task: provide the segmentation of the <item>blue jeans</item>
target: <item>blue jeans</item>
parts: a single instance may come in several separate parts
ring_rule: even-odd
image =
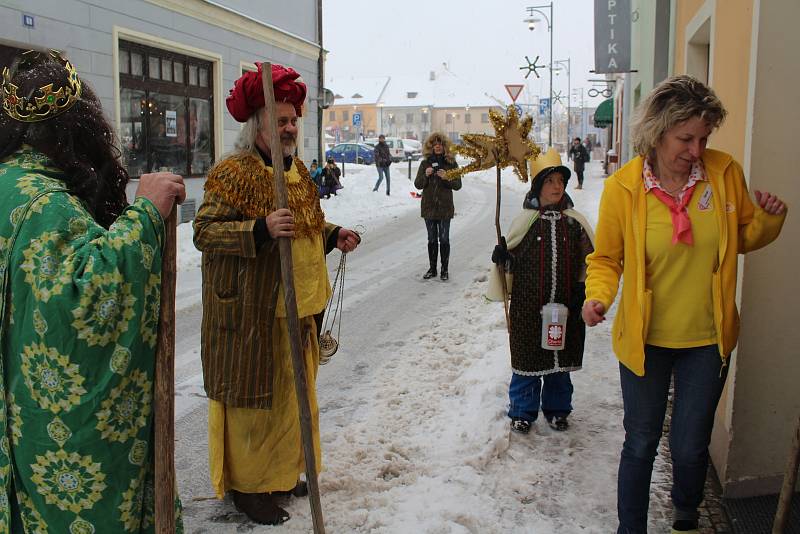
[[[545,418],[549,420],[557,416],[568,416],[572,410],[571,401],[573,390],[569,372],[557,372],[541,376],[529,376],[513,373],[509,387],[510,408],[508,414],[510,418],[524,419],[531,422],[537,419],[540,403]]]
[[[701,504],[708,465],[708,452],[715,412],[727,374],[727,367],[722,370],[722,361],[716,345],[679,349],[672,349],[645,345],[645,375],[641,378],[620,364],[621,385],[624,405],[624,421],[625,435],[618,475],[618,507],[619,527],[616,534],[633,534],[646,533],[652,468],[660,438],[666,409],[670,379],[674,376],[674,390],[669,442],[672,459],[673,484],[671,494],[676,519],[696,520],[698,516],[697,507]]]
[[[378,175],[378,179],[372,191],[377,191],[385,175],[386,183],[386,194],[389,195],[390,193],[390,177],[389,166],[383,167],[377,165]]]
[[[450,219],[425,219],[426,228],[427,230],[428,244],[435,245],[438,243],[444,245],[449,245],[449,235]]]

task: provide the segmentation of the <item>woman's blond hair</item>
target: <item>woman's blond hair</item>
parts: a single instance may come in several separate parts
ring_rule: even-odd
[[[712,89],[695,78],[687,75],[678,75],[667,79],[657,85],[637,108],[631,127],[631,139],[633,148],[637,154],[643,157],[650,155],[665,133],[678,124],[695,117],[699,117],[704,120],[714,129],[719,128],[728,113]]]

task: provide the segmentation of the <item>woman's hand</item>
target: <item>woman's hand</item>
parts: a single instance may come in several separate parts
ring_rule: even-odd
[[[445,170],[443,169],[439,169],[436,173],[436,174],[439,178],[444,179],[446,178]]]
[[[425,169],[425,173],[426,177],[430,177],[433,173],[433,169],[432,167],[428,167]]]
[[[360,236],[355,231],[343,228],[340,228],[338,234],[336,247],[344,253],[350,252],[356,249],[361,240]]]
[[[286,208],[281,208],[269,214],[266,218],[266,223],[270,236],[274,239],[281,237],[294,237],[294,219],[290,210]]]
[[[756,190],[754,191],[757,202],[762,209],[768,213],[774,215],[780,215],[786,210],[786,206],[777,196],[767,192],[761,192]]]
[[[605,306],[597,300],[589,300],[584,303],[582,310],[582,317],[586,325],[591,327],[597,325],[605,320]]]

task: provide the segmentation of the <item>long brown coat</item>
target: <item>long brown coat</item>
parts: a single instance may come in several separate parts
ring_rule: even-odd
[[[194,223],[194,244],[202,253],[202,277],[203,316],[201,330],[201,354],[205,387],[208,397],[234,407],[267,409],[271,407],[272,399],[273,356],[271,336],[280,282],[280,265],[277,241],[267,238],[261,248],[257,247],[254,232],[257,217],[253,213],[253,200],[263,199],[262,217],[274,210],[271,198],[271,170],[258,159],[251,157],[219,164],[209,174],[205,196]],[[303,214],[314,224],[296,224],[296,232],[322,231],[327,253],[333,248],[338,227],[324,222],[316,188],[302,164],[296,159],[302,178],[300,184],[289,184],[289,202],[296,219]],[[231,200],[232,191],[241,191],[246,199],[239,202]],[[305,207],[292,205],[301,202]]]

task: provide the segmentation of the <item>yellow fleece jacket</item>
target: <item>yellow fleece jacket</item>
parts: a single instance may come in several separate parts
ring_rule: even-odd
[[[608,311],[616,296],[621,275],[624,279],[621,298],[612,329],[612,347],[619,361],[638,376],[644,376],[644,348],[652,307],[652,292],[646,288],[645,271],[645,252],[646,198],[642,180],[643,158],[636,157],[607,179],[601,200],[595,239],[595,251],[587,257],[586,300],[598,300]],[[720,230],[718,260],[719,266],[712,277],[713,312],[719,350],[724,361],[736,346],[739,330],[739,317],[735,302],[737,275],[737,255],[758,249],[772,242],[780,233],[786,214],[771,215],[754,205],[749,196],[741,167],[729,154],[706,148],[702,158],[713,192],[713,204],[725,208],[715,210]]]

